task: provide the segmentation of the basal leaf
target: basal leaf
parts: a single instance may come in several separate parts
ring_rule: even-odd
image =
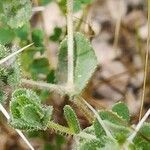
[[[117,113],[120,117],[124,119],[128,122],[130,121],[129,109],[128,108],[126,104],[121,102],[120,102],[116,104],[112,107],[112,111]]]
[[[82,92],[82,91],[85,87],[92,76],[94,72],[98,62],[93,49],[89,41],[83,34],[79,33],[75,33],[74,40],[74,78],[75,94],[78,94]],[[63,84],[67,82],[67,38],[64,40],[63,40],[60,46],[59,53],[59,57],[58,68],[56,74],[58,82],[58,83]]]

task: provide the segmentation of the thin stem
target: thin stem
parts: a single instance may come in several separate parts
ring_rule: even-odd
[[[26,46],[11,54],[5,58],[0,60],[0,65],[4,63],[13,57],[20,53],[24,50],[33,45],[33,43],[30,44]]]
[[[80,134],[75,134],[70,128],[60,125],[51,121],[50,123],[49,121],[49,127],[50,129],[54,129],[55,131],[59,131],[60,133],[64,133],[70,135],[76,136],[81,138],[90,139],[96,139],[96,136],[83,132],[78,133]]]
[[[110,132],[106,127],[103,121],[95,109],[88,103],[82,98],[83,101],[94,114],[98,121],[100,123],[106,134],[106,135],[112,139],[114,139]]]
[[[127,140],[129,143],[132,143],[133,140],[142,126],[143,124],[146,120],[150,114],[150,107],[149,110],[146,112],[144,116],[140,121],[136,127],[133,133],[131,133],[133,134],[129,136]]]
[[[67,83],[68,81],[68,86],[71,88],[73,88],[74,80],[74,57],[73,59],[74,53],[74,47],[73,32],[73,0],[67,0],[67,28],[68,40],[67,45],[68,43],[68,79]]]
[[[16,129],[15,128],[16,131],[20,136],[23,140],[28,146],[31,150],[35,150],[34,149],[33,147],[24,135],[20,130]],[[10,116],[6,110],[2,105],[0,102],[0,110],[4,115],[7,119],[8,121],[10,118]]]
[[[140,109],[139,122],[141,120],[142,116],[144,102],[145,94],[146,87],[147,75],[148,65],[149,53],[149,49],[150,35],[150,0],[148,0],[148,32],[147,43],[147,47],[145,59],[147,60],[145,60],[144,75],[144,79],[143,88],[141,100],[141,105]]]
[[[27,84],[38,88],[40,89],[44,89],[43,88],[48,90],[51,91],[58,91],[63,94],[67,93],[67,88],[64,87],[64,86],[53,84],[47,83],[40,81],[36,81],[24,79],[21,79],[21,81],[23,84]]]
[[[45,7],[43,6],[37,6],[32,8],[32,12],[38,12],[46,10],[45,9]]]
[[[61,131],[59,132],[63,133],[71,135],[74,135],[74,132],[73,132],[68,128],[58,124],[51,121],[50,123],[49,121],[49,127],[50,129],[54,129],[56,131]]]

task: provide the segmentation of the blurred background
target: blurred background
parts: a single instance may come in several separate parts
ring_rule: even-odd
[[[146,42],[148,33],[147,12],[147,0],[142,0],[74,0],[74,30],[84,33],[90,40],[96,54],[99,64],[94,74],[87,87],[81,95],[96,109],[110,109],[115,102],[122,101],[128,105],[132,119],[131,120],[132,123],[137,123],[139,115],[141,94],[142,90],[144,70],[146,46]],[[56,83],[55,76],[55,71],[57,67],[58,54],[58,50],[60,43],[66,35],[66,0],[32,0],[33,6],[31,22],[24,25],[24,26],[14,31],[8,31],[9,39],[1,38],[3,35],[6,27],[0,27],[0,41],[7,45],[13,39],[19,43],[20,47],[26,46],[26,45],[34,41],[34,46],[23,52],[20,57],[20,63],[22,75],[21,78],[26,79],[31,79],[37,81],[44,81],[50,83]],[[71,150],[72,138],[73,137],[69,136],[60,135],[50,130],[48,131],[42,131],[26,133],[35,149],[40,150]],[[67,97],[63,97],[55,92],[51,93],[45,90],[39,90],[35,88],[34,89],[39,95],[43,103],[54,106],[54,113],[53,117],[55,121],[63,125],[67,125],[63,117],[63,109],[64,105],[69,104],[76,110],[82,129],[90,125],[80,110],[76,105],[69,102]],[[0,150],[26,150],[27,147],[17,134],[8,124],[2,113],[0,113]],[[150,106],[150,68],[149,66],[147,75],[148,76],[143,114]],[[5,85],[4,90],[8,92],[7,100],[4,104],[7,109],[10,98],[11,89]],[[33,88],[32,86],[22,82],[22,87]]]

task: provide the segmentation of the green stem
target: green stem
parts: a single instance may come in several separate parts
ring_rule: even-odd
[[[50,123],[49,121],[49,127],[50,129],[54,129],[56,131],[60,131],[58,132],[65,133],[66,134],[75,136],[86,139],[96,139],[96,137],[97,136],[93,135],[83,132],[78,133],[80,134],[76,134],[67,127],[65,127],[56,123],[55,123],[51,121]]]
[[[51,121],[50,123],[49,121],[49,125],[48,125],[50,129],[54,129],[55,131],[59,131],[59,132],[71,135],[75,135],[76,134],[72,131],[70,131],[72,130],[67,127],[65,127],[63,126],[58,124]]]

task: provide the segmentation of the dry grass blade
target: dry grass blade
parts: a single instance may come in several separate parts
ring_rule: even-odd
[[[106,127],[103,121],[95,109],[88,103],[82,98],[83,101],[87,106],[94,114],[98,121],[100,123],[104,130],[107,136],[111,138],[112,139],[114,139],[112,135],[108,129]]]
[[[126,139],[130,142],[128,143],[132,143],[133,140],[142,126],[143,124],[146,120],[150,114],[150,108],[145,114],[144,116],[140,121],[136,127],[134,131],[131,136],[130,135],[128,139]]]
[[[0,65],[4,63],[10,59],[23,51],[29,47],[33,45],[33,43],[30,44],[26,46],[11,54],[3,59],[0,60]]]
[[[141,100],[141,105],[140,109],[139,122],[141,120],[142,116],[144,102],[145,94],[146,87],[147,75],[148,65],[149,53],[149,49],[150,35],[150,0],[148,0],[148,31],[147,44],[147,48],[145,57],[145,61],[144,74],[144,79],[143,88]]]

